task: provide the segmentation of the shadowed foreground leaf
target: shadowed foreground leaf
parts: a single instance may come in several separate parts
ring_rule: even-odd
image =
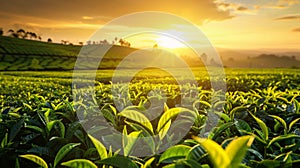
[[[95,162],[98,164],[105,165],[107,165],[112,166],[120,168],[138,168],[137,164],[133,162],[130,158],[121,156],[116,156],[108,158],[107,158],[103,160]]]
[[[179,145],[172,147],[166,150],[161,156],[159,160],[159,163],[172,159],[177,159],[186,157],[191,149],[191,147],[184,145]]]
[[[69,152],[74,148],[79,145],[81,144],[79,143],[70,143],[65,145],[58,151],[58,153],[56,155],[54,162],[54,167],[56,167],[56,166]]]
[[[92,162],[88,160],[84,159],[73,159],[75,160],[66,161],[68,162],[63,162],[61,165],[73,168],[97,168],[97,165],[96,165]]]
[[[48,166],[46,162],[40,157],[35,155],[29,154],[25,154],[27,155],[21,155],[18,157],[25,158],[34,162],[44,168],[48,168]]]

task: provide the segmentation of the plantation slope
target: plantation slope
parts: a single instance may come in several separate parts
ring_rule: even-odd
[[[0,36],[0,70],[8,70],[12,71],[17,70],[73,70],[77,57],[81,50],[83,46],[74,45],[65,45],[54,43],[50,43],[38,41],[22,39],[11,38],[11,37]],[[112,46],[101,61],[105,61],[98,68],[105,69],[110,69],[116,67],[117,63],[130,53],[136,50],[136,49],[119,46]],[[94,67],[89,63],[94,62],[93,57],[87,56],[90,60],[84,64],[86,65],[80,65],[80,68],[89,69]],[[103,47],[98,45],[90,45],[85,47],[89,49]]]

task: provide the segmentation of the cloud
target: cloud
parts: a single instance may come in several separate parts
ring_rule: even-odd
[[[292,6],[291,5],[299,4],[300,2],[299,0],[279,0],[278,3],[279,4]]]
[[[216,3],[219,9],[223,11],[231,11],[232,13],[243,12],[248,12],[250,11],[249,8],[246,7],[241,4],[232,3],[228,3],[221,0],[217,0]]]
[[[124,15],[136,12],[151,11],[160,11],[174,14],[185,18],[198,25],[211,21],[222,21],[233,17],[230,10],[220,10],[214,0],[190,0],[186,1],[180,0],[153,0],[149,1],[133,0],[128,1],[120,0],[106,1],[108,0],[91,0],[87,1],[81,0],[53,0],[49,1],[45,0],[0,0],[0,23],[4,30],[23,28],[27,31],[33,31],[46,37],[50,37],[54,39],[64,38],[74,42],[88,37],[96,30],[108,22],[123,15]],[[129,28],[120,28],[107,30],[116,36],[118,32],[125,31]],[[148,23],[142,25],[153,28],[162,23]],[[119,26],[134,25],[133,21],[128,21],[125,23],[120,23]],[[172,24],[172,20],[167,20],[161,19],[164,21],[163,25]],[[148,18],[141,18],[141,20],[136,21],[146,22]],[[141,27],[134,27],[138,30]]]
[[[278,0],[277,2],[268,4],[263,7],[267,8],[278,9],[283,9],[288,8],[294,5],[300,4],[300,1],[298,0]]]
[[[93,20],[94,18],[95,17],[87,16],[83,16],[82,19],[87,20]]]
[[[272,6],[267,6],[264,8],[278,9],[284,9],[288,7],[289,6],[283,5],[270,5]]]
[[[292,29],[292,32],[300,32],[300,27],[298,28],[296,28]]]
[[[257,10],[258,10],[262,7],[259,5],[254,5],[254,9]]]
[[[226,10],[220,11],[214,0],[207,0],[203,1],[197,0],[191,0],[187,1],[179,0],[153,0],[149,1],[133,0],[129,1],[119,0],[107,1],[91,0],[87,1],[81,0],[53,0],[49,1],[43,0],[9,0],[11,1],[0,0],[1,1],[0,11],[4,13],[26,16],[37,17],[47,19],[65,21],[71,22],[81,20],[91,20],[97,18],[98,22],[104,23],[112,19],[129,13],[147,11],[162,11],[172,13],[186,18],[197,24],[200,24],[207,20],[223,20],[232,18],[230,12]]]
[[[300,19],[300,14],[296,14],[298,15],[290,15],[277,18],[274,20],[291,20]]]
[[[292,15],[289,15],[277,18],[274,20],[300,20],[300,14],[296,14]],[[294,32],[300,32],[300,28],[295,28],[290,31]]]
[[[240,11],[244,11],[248,10],[248,8],[241,6],[236,9],[236,10]]]
[[[254,1],[250,3],[248,2],[247,1],[248,5],[251,4],[251,7],[248,8],[252,9],[253,8],[254,10],[265,9],[275,9],[279,10],[289,8],[295,5],[300,4],[300,0],[271,0],[267,1]]]

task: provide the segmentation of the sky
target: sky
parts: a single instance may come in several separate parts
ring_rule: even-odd
[[[179,33],[191,42],[197,43],[197,39],[186,25],[176,25],[183,28],[178,30],[173,26],[167,26],[172,24],[172,21],[167,21],[163,23],[148,23],[146,18],[142,19],[131,25],[123,22],[107,28],[108,23],[121,17],[135,12],[154,11],[166,12],[185,19],[200,29],[212,44],[214,46],[219,48],[240,49],[275,49],[298,50],[300,42],[300,0],[153,0],[149,1],[135,0],[91,0],[87,1],[81,0],[7,0],[0,0],[0,26],[4,31],[7,36],[9,29],[17,30],[21,28],[27,31],[35,32],[42,37],[44,41],[50,38],[55,42],[66,40],[76,44],[90,40],[95,32],[100,29],[106,28],[106,32],[100,40],[106,39],[110,42],[116,37],[122,37],[126,32],[141,31],[146,27],[156,27],[162,24],[166,25],[164,28],[166,32]],[[129,38],[132,47],[139,47],[152,46],[156,43],[170,47],[175,46],[179,47],[182,45],[163,36],[159,35],[152,36],[146,35],[141,35],[134,38]]]

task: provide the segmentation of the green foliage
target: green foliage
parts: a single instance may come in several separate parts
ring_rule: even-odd
[[[152,133],[153,133],[153,129],[152,125],[146,116],[145,116],[141,113],[137,111],[131,110],[125,110],[117,114],[120,116],[126,117],[127,118],[138,123],[146,128]]]
[[[98,153],[101,159],[103,159],[107,158],[107,152],[105,146],[98,140],[92,136],[90,135],[87,136],[91,139],[91,140],[97,150]]]
[[[209,155],[211,161],[214,166],[214,167],[223,168],[234,168],[239,166],[243,159],[247,151],[247,150],[251,145],[254,139],[254,137],[250,136],[245,136],[234,139],[233,141],[230,142],[230,143],[226,148],[225,150],[219,145],[215,142],[209,139],[203,139],[196,137],[193,138],[202,145],[207,151]]]
[[[35,155],[27,154],[25,155],[20,155],[19,157],[27,159],[35,163],[44,168],[48,168],[48,166],[46,162],[40,157]]]
[[[120,156],[112,156],[114,157],[107,158],[103,160],[95,162],[100,165],[107,165],[116,167],[121,168],[125,167],[128,168],[136,168],[138,167],[136,163],[129,158],[128,157]]]
[[[263,133],[263,135],[260,134],[264,141],[266,141],[270,138],[268,138],[269,134],[268,128],[264,122],[255,116],[251,113],[250,112],[251,115],[259,125]]]
[[[92,162],[88,160],[84,159],[73,159],[75,160],[66,161],[68,162],[63,162],[61,165],[73,168],[97,168],[97,165],[96,165]]]
[[[169,148],[160,156],[159,163],[162,162],[166,162],[171,163],[175,160],[182,158],[185,158],[188,154],[191,149],[191,147],[183,145],[177,145]]]
[[[86,46],[74,45],[66,45],[29,40],[12,38],[8,37],[0,36],[0,54],[3,58],[0,63],[0,70],[14,70],[12,71],[21,70],[21,71],[28,70],[73,70],[76,62],[76,57],[80,54],[81,49],[84,49],[84,51],[88,51],[103,47],[100,45],[90,45]],[[104,58],[105,64],[102,63],[99,67],[102,68],[112,68],[116,67],[121,60],[130,53],[136,50],[136,49],[120,46],[113,46],[107,53]],[[79,67],[82,69],[87,69],[95,67],[99,65],[93,63],[95,58],[91,57],[89,60],[78,63]],[[83,55],[86,53],[81,53]]]
[[[183,113],[187,113],[192,114],[192,115],[194,119],[196,118],[196,114],[195,112],[188,109],[182,108],[174,108],[170,109],[164,112],[162,116],[161,116],[159,121],[158,124],[157,128],[157,132],[161,132],[163,129],[163,133],[164,131],[165,133],[164,126],[169,123],[167,122],[169,121],[179,114]]]
[[[55,159],[54,160],[54,167],[56,167],[56,166],[69,152],[75,147],[81,144],[79,143],[71,143],[69,144],[68,144],[64,146],[60,149],[56,155]]]
[[[135,143],[140,135],[141,132],[140,131],[136,131],[132,132],[129,134],[127,132],[126,125],[123,130],[122,142],[123,148],[124,156],[129,156],[135,144]]]
[[[58,167],[62,166],[77,167],[147,167],[215,167],[277,167],[295,167],[300,161],[300,131],[299,127],[300,115],[299,111],[300,91],[299,70],[284,70],[276,69],[263,72],[255,70],[248,71],[240,70],[228,70],[228,90],[224,101],[210,103],[212,95],[221,96],[207,85],[207,78],[197,79],[200,87],[195,87],[197,100],[188,107],[180,107],[180,101],[191,101],[187,95],[191,93],[191,86],[187,84],[179,87],[169,78],[163,78],[155,71],[149,71],[154,78],[144,78],[146,72],[136,75],[129,87],[129,93],[125,93],[129,100],[121,100],[125,108],[120,110],[114,104],[113,90],[118,93],[125,89],[122,85],[112,85],[109,81],[113,71],[106,70],[96,77],[95,88],[92,98],[78,97],[78,101],[73,101],[73,97],[80,96],[79,91],[73,95],[71,88],[73,72],[0,72],[0,164],[4,167]],[[106,150],[106,141],[97,137],[98,133],[106,133],[108,125],[122,134],[117,141],[113,135],[109,135],[119,148],[112,146]],[[208,134],[204,134],[208,139],[191,138],[201,134],[209,115],[213,110],[218,118],[217,126]],[[162,153],[158,153],[159,149],[164,148],[163,143],[171,142],[184,124],[191,124],[190,130],[186,130],[187,134],[176,145],[169,147]],[[101,120],[96,120],[99,125],[92,125],[90,130],[86,131],[81,124],[89,124],[89,121],[78,121],[77,111],[81,111],[87,116],[95,120],[101,115]],[[146,157],[138,157],[131,155],[137,150],[149,150],[151,154]],[[136,149],[137,138],[143,138],[144,144],[143,149]],[[148,93],[158,88],[166,93],[162,96]],[[160,104],[156,106],[156,101],[162,100]],[[155,144],[155,140],[161,142],[161,144]],[[84,75],[91,73],[85,70]],[[157,110],[159,114],[152,114]],[[84,78],[79,81],[86,82]],[[87,93],[92,90],[86,89]]]

